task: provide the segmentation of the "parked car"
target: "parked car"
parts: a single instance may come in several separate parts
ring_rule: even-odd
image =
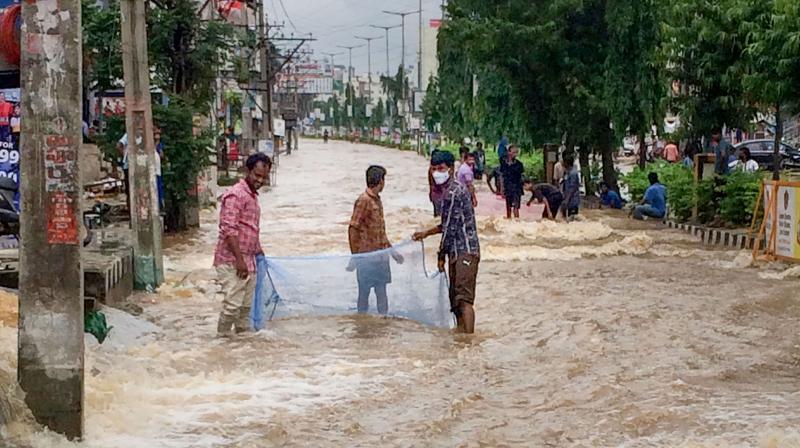
[[[747,147],[750,151],[752,157],[759,165],[761,169],[772,170],[773,166],[773,158],[774,140],[766,139],[748,140],[735,145],[736,152],[743,147]],[[790,168],[788,169],[800,168],[800,151],[784,142],[781,146],[780,152],[781,160],[781,168]]]

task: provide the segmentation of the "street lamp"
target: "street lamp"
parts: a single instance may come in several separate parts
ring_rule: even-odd
[[[380,37],[367,37],[353,36],[357,39],[366,41],[368,50],[368,96],[369,104],[372,105],[372,95],[371,97],[372,92],[371,61],[371,41],[378,39]]]
[[[389,77],[391,76],[390,66],[389,51],[389,30],[401,27],[402,25],[399,24],[394,26],[382,26],[370,25],[370,27],[377,29],[381,29],[385,31],[386,57],[386,76]]]

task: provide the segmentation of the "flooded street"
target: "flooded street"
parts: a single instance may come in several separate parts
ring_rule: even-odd
[[[205,211],[199,231],[168,240],[166,281],[157,295],[137,295],[134,300],[145,312],[137,318],[112,309],[108,313],[114,329],[103,347],[88,339],[86,353],[86,439],[73,444],[32,424],[13,385],[16,372],[15,295],[0,293],[0,391],[6,394],[17,420],[1,429],[6,446],[35,447],[488,447],[684,447],[800,447],[800,297],[797,272],[775,267],[768,271],[749,267],[748,254],[705,248],[687,234],[658,228],[652,221],[638,224],[610,211],[587,211],[582,221],[570,224],[509,222],[488,216],[478,219],[483,255],[478,282],[476,335],[468,337],[402,320],[371,317],[303,317],[270,322],[266,331],[230,340],[215,338],[219,302],[211,266],[216,238],[217,212]],[[383,197],[390,241],[407,241],[413,231],[434,224],[427,195],[426,161],[412,153],[364,145],[302,141],[300,151],[281,159],[276,186],[262,196],[262,241],[268,256],[348,252],[347,227],[354,200],[364,188],[365,167],[377,162],[389,170]]]

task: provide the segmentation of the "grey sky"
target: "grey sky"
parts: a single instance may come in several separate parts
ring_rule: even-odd
[[[385,72],[386,61],[385,34],[383,30],[372,28],[368,25],[390,26],[400,24],[400,17],[383,14],[382,9],[402,12],[418,10],[419,0],[282,0],[286,13],[281,6],[281,0],[267,0],[267,6],[270,22],[285,22],[284,34],[288,35],[293,32],[297,35],[311,33],[318,40],[309,44],[314,52],[314,58],[321,59],[325,57],[322,53],[345,53],[336,57],[336,65],[347,65],[347,50],[339,49],[337,45],[348,46],[366,44],[362,40],[355,39],[354,35],[381,38],[372,42],[372,64],[373,72]],[[417,56],[419,17],[415,15],[406,16],[406,64],[415,64]],[[389,31],[390,59],[391,70],[395,71],[400,64],[401,58],[401,32],[398,28]],[[427,27],[430,19],[441,17],[441,8],[442,0],[423,0],[423,26]],[[367,73],[367,46],[353,50],[353,65],[358,73]],[[292,26],[286,16],[287,12],[297,31]]]

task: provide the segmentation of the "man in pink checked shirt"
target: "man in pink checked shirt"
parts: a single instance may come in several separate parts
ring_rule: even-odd
[[[246,162],[246,177],[225,192],[221,200],[219,238],[215,253],[214,263],[224,298],[218,322],[218,333],[221,337],[230,335],[232,326],[237,333],[251,331],[249,315],[256,284],[256,266],[255,257],[263,252],[259,239],[260,217],[260,207],[258,201],[258,190],[266,184],[272,163],[267,155],[260,153],[250,155]]]

